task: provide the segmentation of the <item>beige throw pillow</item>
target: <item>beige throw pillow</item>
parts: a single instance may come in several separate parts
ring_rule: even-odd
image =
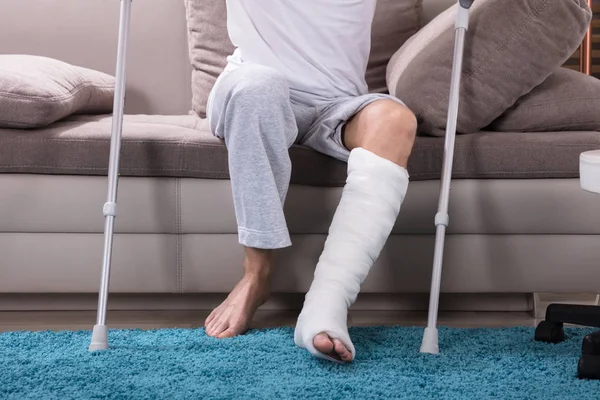
[[[0,55],[0,128],[30,128],[43,127],[72,114],[91,113],[108,113],[112,111],[115,80],[112,76],[98,71],[76,66],[51,58],[29,55]]]
[[[474,133],[489,125],[520,98],[545,80],[573,54],[583,39],[591,20],[592,14],[585,0],[478,0],[472,5],[469,30],[466,39],[457,131],[461,133]],[[408,41],[402,47],[393,57],[388,67],[387,80],[390,93],[403,100],[415,113],[420,121],[420,133],[442,137],[445,133],[455,37],[456,4],[439,15]]]
[[[186,7],[189,44],[189,55],[193,67],[192,78],[192,110],[202,117],[206,117],[206,105],[209,94],[216,81],[226,64],[226,57],[232,53],[234,49],[227,32],[227,13],[225,0],[184,0]],[[402,44],[419,30],[422,25],[422,0],[378,0],[372,31],[372,49],[366,77],[370,92],[387,92],[385,73],[389,60]]]

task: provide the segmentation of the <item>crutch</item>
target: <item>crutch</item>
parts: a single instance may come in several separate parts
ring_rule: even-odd
[[[439,203],[437,213],[435,217],[436,233],[433,268],[428,315],[428,323],[425,329],[420,352],[434,354],[439,353],[437,324],[442,268],[445,234],[449,221],[448,208],[454,150],[458,113],[460,86],[465,37],[468,29],[469,11],[474,0],[458,0],[457,8],[455,42],[447,121]]]
[[[108,349],[108,332],[105,324],[112,252],[113,243],[114,223],[117,211],[117,197],[119,162],[124,108],[126,73],[126,57],[132,0],[121,0],[117,58],[116,69],[115,96],[114,95],[109,164],[108,171],[108,189],[107,200],[103,207],[103,212],[105,220],[104,229],[104,244],[101,282],[99,292],[96,324],[93,328],[91,343],[89,347],[90,351]]]

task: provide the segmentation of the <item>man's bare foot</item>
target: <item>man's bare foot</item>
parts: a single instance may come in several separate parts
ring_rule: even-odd
[[[351,351],[347,349],[345,345],[338,339],[332,339],[325,333],[320,333],[314,337],[313,344],[318,351],[331,357],[338,360],[348,362],[352,361],[352,355]]]
[[[259,277],[246,274],[242,279],[235,287],[224,302],[214,310],[208,317],[205,322],[206,332],[209,336],[220,338],[230,338],[245,333],[248,329],[251,320],[258,307],[265,303],[268,297],[268,281]]]
[[[246,259],[244,264],[245,274],[222,304],[217,307],[208,317],[205,322],[206,333],[210,336],[218,338],[230,338],[245,333],[248,329],[249,325],[256,310],[268,300],[270,279],[271,253],[267,251],[246,248]]]

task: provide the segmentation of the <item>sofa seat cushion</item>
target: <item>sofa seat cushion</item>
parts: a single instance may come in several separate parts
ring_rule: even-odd
[[[600,148],[600,132],[579,131],[575,132],[483,132],[461,135],[456,138],[454,177],[468,179],[491,178],[578,178],[579,154],[584,151]],[[228,179],[227,151],[223,143],[209,132],[207,121],[192,115],[178,116],[126,115],[124,121],[120,171],[121,176],[178,177],[213,179]],[[34,130],[0,129],[0,173],[23,173],[77,175],[107,175],[111,127],[111,115],[88,116],[71,116],[44,128]],[[347,165],[302,146],[293,146],[290,152],[293,164],[292,183],[319,186],[344,186]],[[418,137],[408,167],[412,181],[438,179],[441,172],[444,138],[423,136]]]

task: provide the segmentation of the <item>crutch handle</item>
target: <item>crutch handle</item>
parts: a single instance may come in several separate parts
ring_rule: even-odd
[[[475,0],[459,0],[459,2],[460,6],[466,9],[470,9],[474,1]]]

